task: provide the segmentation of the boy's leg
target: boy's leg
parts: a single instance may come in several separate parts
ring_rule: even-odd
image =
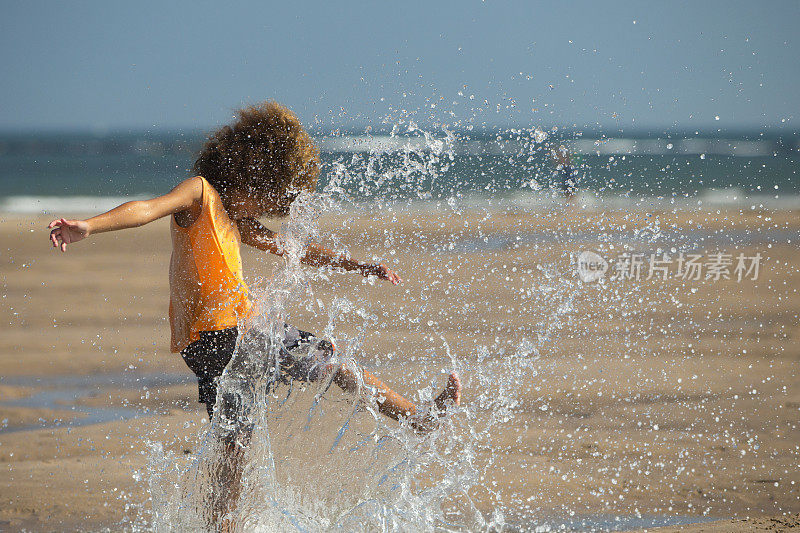
[[[436,428],[439,417],[447,407],[448,401],[459,406],[461,387],[460,380],[454,372],[450,374],[446,388],[434,401],[435,412],[422,416],[412,402],[397,393],[371,373],[361,369],[352,359],[337,367],[330,361],[334,354],[335,348],[331,342],[318,339],[312,334],[287,324],[281,363],[282,372],[295,379],[314,382],[334,371],[333,382],[348,393],[357,393],[359,380],[357,376],[361,375],[364,383],[376,392],[375,398],[379,412],[395,420],[408,417],[415,430],[426,431]]]
[[[355,394],[358,390],[358,381],[356,372],[360,372],[366,385],[374,389],[377,396],[376,401],[380,412],[396,421],[403,417],[413,417],[417,410],[413,403],[394,391],[370,372],[360,369],[352,360],[340,365],[333,378],[334,383],[347,392]]]
[[[358,381],[356,371],[362,374],[364,383],[375,390],[375,398],[379,412],[395,420],[408,417],[413,428],[419,431],[430,431],[438,425],[438,418],[445,410],[449,401],[456,405],[460,404],[461,383],[456,373],[451,373],[444,391],[438,395],[434,402],[436,413],[431,413],[424,417],[419,417],[416,406],[410,401],[399,394],[371,373],[358,367],[355,363],[351,361],[340,366],[333,378],[334,382],[345,391],[353,393],[357,392]]]
[[[249,442],[252,427],[248,422],[244,404],[236,394],[223,393],[217,423],[221,432],[217,434],[220,450],[219,462],[214,467],[214,481],[210,498],[210,525],[213,531],[228,531],[234,529],[234,523],[225,516],[235,509],[241,489],[241,480],[244,461],[244,452]],[[198,376],[199,401],[205,404],[210,421],[213,417],[218,395],[218,381],[234,353],[238,332],[236,328],[200,333],[200,338],[181,352],[184,360],[191,370]]]
[[[235,524],[227,515],[235,509],[241,490],[241,483],[244,449],[236,443],[222,441],[223,457],[218,465],[216,474],[219,478],[219,482],[214,488],[212,508],[212,525],[218,531],[233,531]]]
[[[241,493],[244,462],[244,456],[252,438],[253,425],[249,420],[247,408],[235,394],[222,393],[223,401],[215,407],[221,409],[218,414],[221,431],[217,434],[221,449],[221,456],[216,468],[215,476],[218,482],[213,486],[212,503],[212,524],[216,531],[226,532],[235,530],[235,524],[228,514],[235,510]],[[213,415],[213,406],[208,408],[210,419]]]

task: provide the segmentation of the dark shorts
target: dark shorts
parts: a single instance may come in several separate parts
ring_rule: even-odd
[[[205,403],[209,416],[212,416],[217,397],[217,387],[219,379],[234,354],[239,328],[230,328],[224,330],[200,332],[200,339],[192,343],[181,352],[183,359],[198,378],[199,403]],[[334,352],[334,345],[327,340],[319,339],[312,334],[286,324],[284,337],[280,350],[280,364],[281,380],[294,379],[313,382],[319,380],[325,373]]]

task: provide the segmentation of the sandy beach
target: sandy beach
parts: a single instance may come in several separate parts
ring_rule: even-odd
[[[398,271],[405,281],[400,287],[368,282],[359,276],[328,272],[311,280],[314,298],[326,304],[343,295],[377,317],[364,339],[361,363],[411,395],[442,378],[444,340],[463,365],[464,405],[478,414],[482,367],[499,373],[524,338],[531,344],[523,355],[533,371],[515,376],[513,416],[493,434],[493,445],[503,459],[486,470],[494,497],[477,489],[472,496],[481,508],[490,511],[492,498],[527,502],[519,530],[543,523],[609,528],[617,517],[629,518],[627,529],[647,528],[649,517],[668,531],[800,531],[800,382],[800,297],[800,219],[797,212],[740,209],[667,212],[503,209],[451,212],[445,207],[424,211],[373,210],[369,217],[343,214],[322,218],[322,243],[365,259],[380,258]],[[179,355],[169,353],[168,298],[169,230],[164,220],[136,230],[95,236],[61,254],[48,246],[45,217],[0,215],[0,325],[0,531],[129,530],[147,513],[147,478],[142,474],[152,441],[185,457],[197,452],[197,436],[207,414],[196,401],[196,384]],[[679,279],[656,276],[586,283],[577,278],[573,257],[587,249],[611,260],[627,252],[677,255],[682,250],[705,254],[762,255],[758,279],[736,279],[731,265],[728,279]],[[280,267],[280,259],[245,250],[245,271],[254,285]],[[291,319],[306,330],[321,331],[328,321],[305,302],[298,302]],[[358,320],[344,320],[336,327],[349,336],[357,333]]]

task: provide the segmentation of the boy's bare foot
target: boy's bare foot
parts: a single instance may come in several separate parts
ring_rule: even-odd
[[[447,406],[446,404],[449,399],[457,406],[460,405],[461,385],[460,378],[456,372],[451,372],[448,378],[448,381],[444,391],[434,400],[434,404],[437,410],[441,412],[445,410]]]
[[[448,401],[451,401],[453,405],[460,405],[461,387],[460,379],[457,373],[451,371],[445,389],[438,395],[434,401],[433,409],[424,415],[416,419],[412,416],[411,425],[417,433],[427,433],[437,428],[439,425],[440,418],[444,415],[448,407]]]

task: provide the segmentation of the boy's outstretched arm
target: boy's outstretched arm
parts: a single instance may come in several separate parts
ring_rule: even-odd
[[[167,194],[148,200],[127,202],[107,212],[85,220],[67,220],[63,218],[52,221],[47,227],[51,229],[50,240],[54,247],[60,247],[63,253],[67,245],[81,240],[93,234],[141,226],[160,218],[177,213],[183,213],[186,225],[190,225],[199,215],[201,209],[202,193],[202,181],[198,178],[189,178],[178,185]]]
[[[370,264],[347,258],[343,254],[334,252],[315,243],[309,243],[301,260],[305,264],[313,266],[331,266],[335,268],[341,268],[348,271],[356,271],[365,276],[373,275],[391,282],[396,285],[402,282],[402,279],[385,265],[381,264]],[[238,225],[243,243],[277,255],[282,255],[283,251],[278,239],[278,234],[267,228],[253,218],[244,218],[238,221]]]

